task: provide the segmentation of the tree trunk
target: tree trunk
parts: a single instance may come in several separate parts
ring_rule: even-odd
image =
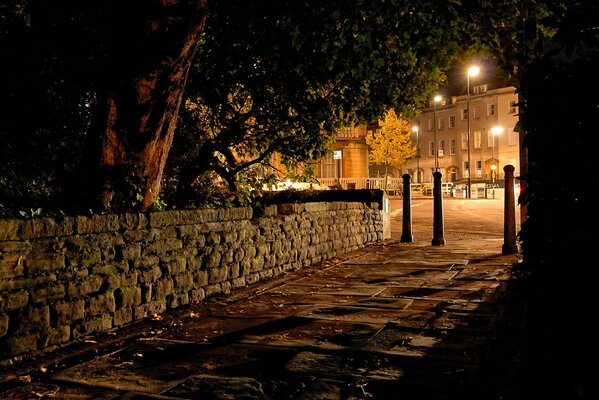
[[[101,141],[101,153],[99,161],[99,200],[102,206],[120,210],[132,209],[143,212],[148,210],[159,196],[162,175],[175,130],[178,112],[187,78],[197,43],[204,28],[207,0],[128,0],[117,7],[112,47],[108,50],[106,74],[97,92],[96,132]]]

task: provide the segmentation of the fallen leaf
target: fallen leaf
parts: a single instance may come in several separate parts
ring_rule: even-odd
[[[135,357],[142,358],[143,356],[143,354],[138,352],[137,352],[132,355]]]
[[[24,376],[19,376],[18,379],[21,382],[27,383],[31,383],[32,380],[30,375],[22,375]]]
[[[164,318],[163,317],[157,314],[154,314],[152,318],[152,320],[156,321],[160,321]]]

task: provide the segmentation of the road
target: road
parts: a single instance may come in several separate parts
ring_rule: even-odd
[[[443,204],[444,210],[444,231],[446,240],[455,240],[485,238],[503,238],[504,220],[503,210],[504,206],[504,199],[468,199],[444,198]],[[432,197],[417,196],[412,199],[412,232],[415,241],[431,241],[433,236],[433,201]],[[392,197],[390,201],[391,229],[392,239],[400,239],[402,234],[403,198]],[[516,207],[516,231],[519,232],[519,207]]]

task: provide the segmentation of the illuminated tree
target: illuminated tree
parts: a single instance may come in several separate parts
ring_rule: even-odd
[[[384,120],[379,122],[381,129],[371,136],[366,136],[366,141],[370,148],[370,159],[377,164],[383,164],[385,167],[385,179],[384,190],[387,190],[388,173],[387,173],[388,167],[392,167],[401,168],[409,157],[415,155],[416,149],[410,138],[409,122],[397,115],[393,108],[386,112]]]

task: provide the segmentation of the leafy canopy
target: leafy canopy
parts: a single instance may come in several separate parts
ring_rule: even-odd
[[[385,115],[384,120],[378,122],[381,127],[380,131],[375,132],[372,136],[367,136],[366,141],[370,148],[370,158],[375,163],[400,168],[404,165],[407,159],[415,155],[416,149],[411,140],[408,121],[398,116],[394,110],[390,109]]]

